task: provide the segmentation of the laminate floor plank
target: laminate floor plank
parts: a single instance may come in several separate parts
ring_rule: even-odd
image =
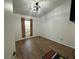
[[[51,50],[53,50],[62,55],[63,56],[68,57],[68,59],[74,59],[75,54],[74,53],[74,49],[71,48],[58,43],[45,38],[38,36],[36,37],[30,38],[18,41],[16,41],[16,53],[17,59],[42,59],[42,58],[45,54]]]

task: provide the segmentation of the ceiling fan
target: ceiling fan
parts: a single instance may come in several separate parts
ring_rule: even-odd
[[[34,7],[34,11],[37,11],[38,12],[40,8],[39,1],[35,0],[33,0],[35,3]]]
[[[42,1],[45,1],[43,0],[32,0],[35,2],[34,9],[36,11],[40,11],[38,10],[42,7],[38,4]]]
[[[37,16],[40,15],[41,11],[40,13],[41,10],[44,14],[46,12],[44,11],[42,6],[41,3],[41,2],[48,1],[46,0],[30,0],[32,4],[31,8],[31,12],[30,12],[32,16],[35,15]]]

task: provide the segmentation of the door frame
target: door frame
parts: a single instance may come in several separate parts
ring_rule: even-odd
[[[25,38],[26,37],[25,32],[25,18],[23,17],[21,17],[21,22],[22,34],[22,38]],[[33,21],[34,20],[30,19],[30,36],[33,36]]]

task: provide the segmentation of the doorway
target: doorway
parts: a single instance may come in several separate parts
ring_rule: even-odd
[[[28,38],[32,36],[33,36],[33,30],[32,27],[33,29],[33,24],[32,19],[28,20],[25,20],[24,16],[22,19],[21,17],[22,27],[22,38]]]
[[[30,21],[26,21],[25,19],[25,35],[26,37],[30,37]]]

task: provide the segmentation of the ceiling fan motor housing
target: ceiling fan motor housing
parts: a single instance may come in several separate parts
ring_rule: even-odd
[[[37,7],[38,6],[38,2],[36,2]]]

